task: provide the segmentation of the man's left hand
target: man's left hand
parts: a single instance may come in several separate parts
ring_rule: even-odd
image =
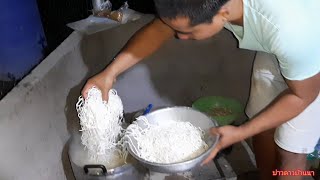
[[[239,127],[228,125],[229,126],[224,126],[216,128],[211,128],[210,131],[212,135],[219,134],[220,136],[220,138],[218,143],[214,149],[212,151],[206,160],[203,161],[201,165],[204,165],[208,163],[216,156],[219,151],[233,144],[241,141],[244,137],[244,132],[241,127]]]

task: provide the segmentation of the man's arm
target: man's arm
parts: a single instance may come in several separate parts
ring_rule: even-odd
[[[219,142],[215,148],[210,154],[209,157],[201,164],[206,164],[212,160],[220,150],[242,140],[246,139],[262,132],[276,127],[284,123],[300,114],[303,111],[316,99],[319,94],[320,88],[320,72],[318,74],[310,78],[300,81],[294,81],[286,80],[288,87],[285,91],[281,94],[267,107],[263,111],[248,122],[238,127],[232,126],[224,126],[216,128],[211,129],[212,134],[217,134],[221,135]]]
[[[153,53],[158,49],[168,40],[174,36],[174,31],[170,27],[165,24],[159,19],[155,19],[155,20],[148,24],[141,29],[130,39],[122,50],[118,55],[114,61],[101,72],[88,80],[82,90],[82,94],[86,99],[89,89],[94,86],[98,88],[102,91],[102,96],[104,100],[108,100],[108,92],[112,87],[115,80],[117,76],[140,61]]]
[[[106,70],[109,74],[115,77],[134,65],[143,59],[147,57],[153,53],[157,50],[168,40],[174,37],[174,32],[169,26],[165,24],[159,19],[156,19],[141,29],[130,39],[122,50],[116,58],[116,60],[107,67]]]
[[[266,130],[274,128],[284,123],[300,114],[303,111],[316,99],[319,94],[320,88],[320,72],[318,74],[310,78],[300,81],[296,81],[286,80],[288,87],[285,91],[281,94],[263,111],[255,117],[249,122],[241,126],[244,133],[243,136],[244,139],[250,137]]]

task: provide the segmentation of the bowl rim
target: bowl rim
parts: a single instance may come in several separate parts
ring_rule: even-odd
[[[242,102],[237,98],[230,97],[226,96],[216,95],[208,95],[210,96],[205,96],[199,97],[199,98],[192,102],[192,107],[198,110],[199,110],[203,108],[199,108],[199,103],[202,101],[208,100],[212,102],[209,104],[212,104],[217,98],[218,100],[214,104],[219,104],[220,100],[227,101],[226,105],[227,104],[229,104],[229,106],[222,105],[218,105],[215,107],[227,107],[232,110],[232,113],[228,115],[216,115],[218,116],[211,115],[207,112],[211,109],[210,108],[206,110],[200,110],[207,115],[212,119],[216,120],[217,123],[221,126],[225,125],[229,125],[235,122],[237,118],[239,118],[243,113],[245,109],[245,108]],[[211,101],[211,99],[215,99],[214,101]],[[231,107],[237,107],[235,108],[229,108]],[[211,106],[214,107],[216,106]]]
[[[128,143],[128,150],[131,155],[139,161],[145,164],[151,165],[154,166],[168,167],[175,166],[192,163],[195,159],[199,158],[202,159],[203,157],[207,157],[216,146],[220,139],[220,135],[219,134],[213,135],[210,134],[208,135],[216,138],[216,141],[205,151],[199,155],[192,159],[180,162],[172,163],[158,163],[145,160],[141,158],[132,151],[131,145],[132,144]],[[172,107],[167,107],[155,110],[150,112],[151,113],[155,113],[161,111],[165,111],[165,110],[177,108],[182,109],[187,109],[195,111],[200,113],[207,117],[207,118],[211,120],[212,118],[206,114],[198,110],[191,107],[185,106],[170,106]],[[218,127],[218,122],[217,124],[216,120],[211,121],[215,125],[212,127]]]
[[[192,103],[192,108],[196,108],[194,109],[198,110],[196,107],[198,102],[205,100],[213,98],[223,99],[227,101],[231,102],[231,104],[232,104],[239,107],[241,110],[242,111],[238,111],[235,113],[231,114],[231,115],[240,113],[244,110],[244,106],[240,101],[239,99],[231,97],[223,96],[218,96],[220,95],[214,96],[216,95],[212,95],[208,96],[204,96],[200,97],[194,101]]]

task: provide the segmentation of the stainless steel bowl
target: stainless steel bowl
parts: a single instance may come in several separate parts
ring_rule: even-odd
[[[131,146],[129,143],[129,153],[136,159],[144,166],[149,169],[156,172],[167,173],[175,173],[187,171],[201,164],[201,162],[205,160],[216,145],[219,139],[219,135],[215,136],[209,134],[209,128],[218,126],[217,122],[216,122],[209,117],[203,113],[199,111],[189,107],[172,107],[156,110],[146,115],[146,117],[151,124],[156,124],[160,125],[168,123],[170,121],[179,119],[181,121],[185,121],[189,122],[195,126],[200,128],[206,132],[205,141],[209,147],[205,152],[198,156],[193,159],[182,162],[169,164],[156,163],[147,161],[139,157],[132,149],[132,145],[136,147],[136,141],[133,141]],[[143,125],[138,123],[143,129]]]

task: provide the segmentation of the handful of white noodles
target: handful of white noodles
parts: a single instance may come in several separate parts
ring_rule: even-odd
[[[81,140],[82,144],[87,148],[90,158],[96,162],[108,162],[115,161],[115,159],[124,159],[125,154],[125,150],[121,146],[119,140],[123,136],[124,130],[122,127],[123,119],[123,107],[122,102],[120,98],[117,94],[116,90],[112,89],[109,92],[109,98],[108,102],[102,100],[102,95],[100,90],[94,87],[90,89],[88,93],[88,96],[85,100],[81,95],[79,98],[76,107],[80,121],[81,129],[82,133]]]

